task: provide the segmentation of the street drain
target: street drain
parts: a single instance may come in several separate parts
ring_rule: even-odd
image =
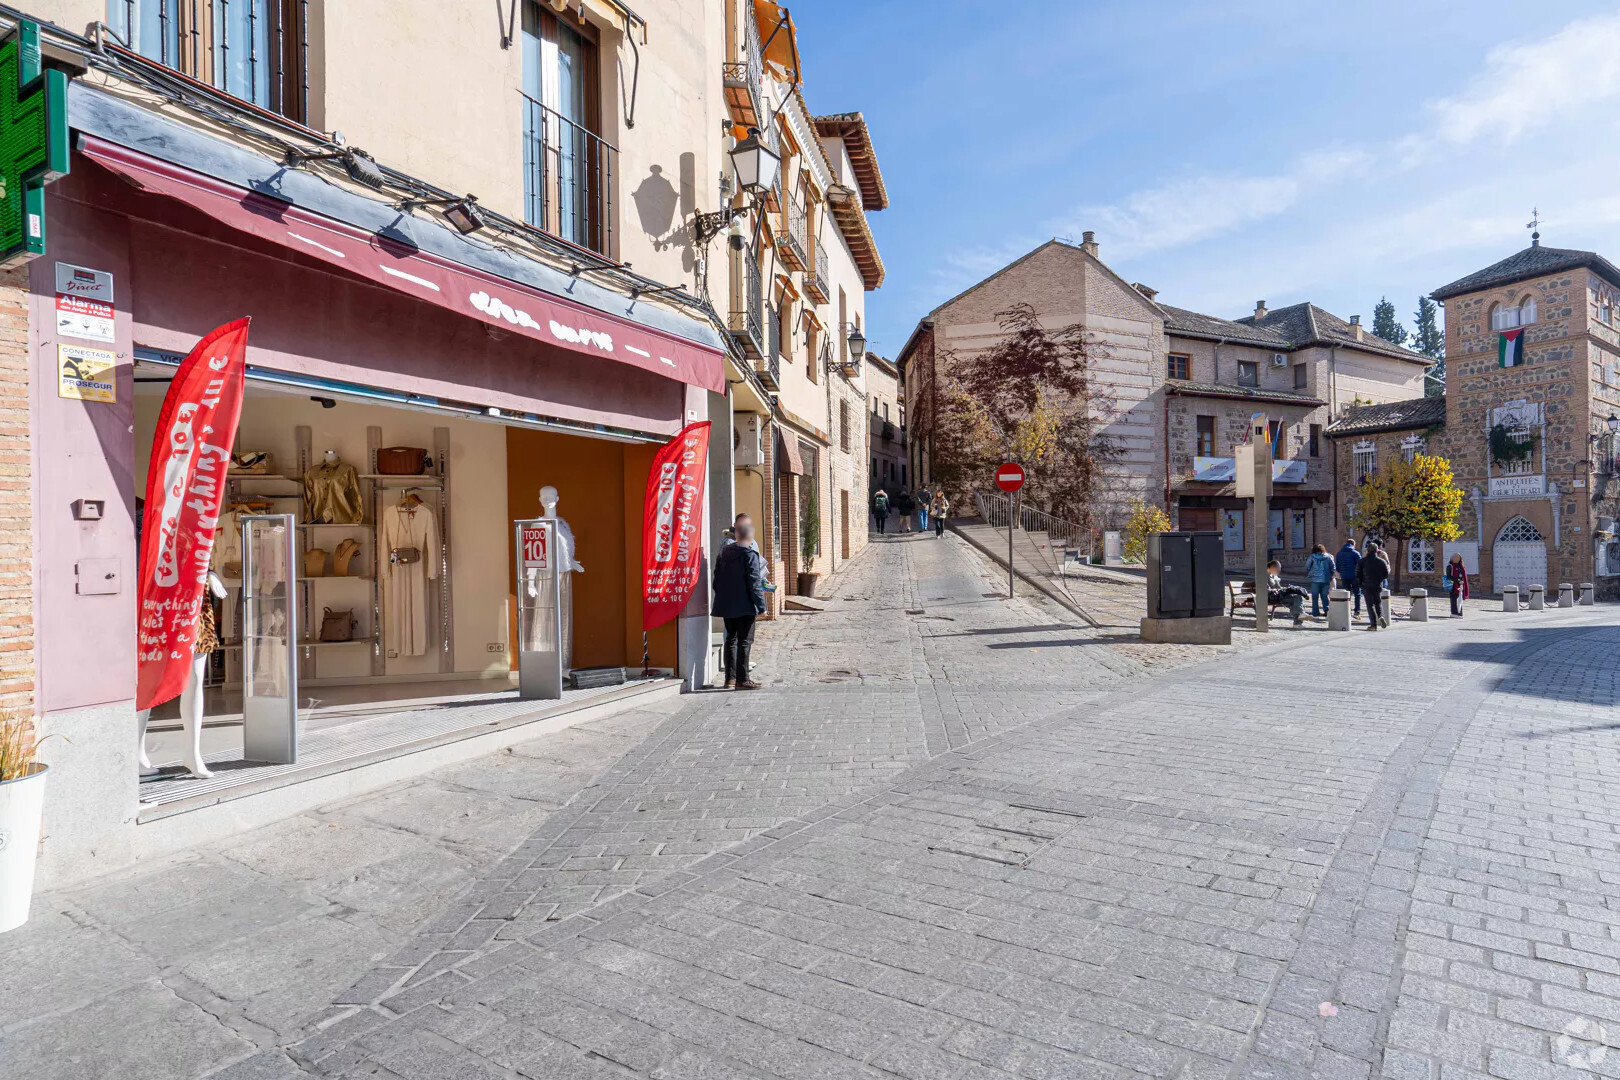
[[[1010,805],[988,821],[976,823],[940,844],[928,846],[930,851],[953,854],[1021,869],[1036,855],[1076,826],[1083,815],[1059,810],[1022,805]]]
[[[904,613],[908,615],[925,615],[925,609],[905,609]]]

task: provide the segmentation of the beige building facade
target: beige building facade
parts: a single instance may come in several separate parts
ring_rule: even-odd
[[[1250,415],[1264,411],[1270,423],[1278,475],[1269,517],[1271,549],[1290,572],[1302,567],[1313,545],[1335,536],[1332,460],[1323,432],[1334,416],[1354,404],[1395,400],[1419,394],[1428,360],[1364,332],[1357,316],[1347,322],[1309,303],[1271,310],[1261,301],[1251,315],[1229,320],[1170,306],[1149,286],[1128,282],[1102,261],[1092,232],[1078,244],[1050,241],[928,314],[897,358],[908,394],[909,446],[917,483],[928,484],[937,381],[953,359],[987,349],[1004,337],[996,316],[1019,302],[1031,304],[1048,330],[1079,324],[1091,346],[1094,382],[1099,389],[1098,418],[1121,452],[1105,468],[1109,480],[1088,524],[1099,530],[1121,528],[1133,502],[1164,507],[1179,528],[1222,531],[1227,537],[1229,565],[1236,569],[1254,565],[1248,500],[1235,496],[1235,448],[1247,440]]]

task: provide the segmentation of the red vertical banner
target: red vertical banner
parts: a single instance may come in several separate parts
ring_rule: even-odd
[[[205,336],[178,367],[159,413],[147,479],[139,561],[138,664],[137,709],[147,709],[173,698],[183,690],[190,673],[200,611],[244,393],[248,317],[221,326]]]
[[[678,616],[701,576],[703,553],[701,539],[704,488],[706,482],[710,421],[691,424],[658,451],[650,469],[644,507],[643,540],[644,630],[660,626]]]

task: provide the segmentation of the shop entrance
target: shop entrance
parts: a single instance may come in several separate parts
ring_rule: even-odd
[[[576,666],[605,667],[591,689],[567,690],[565,701],[610,694],[642,670],[638,621],[631,664],[623,598],[639,563],[629,555],[627,507],[620,489],[636,483],[635,460],[651,459],[653,448],[568,433],[538,432],[463,411],[392,404],[383,390],[370,399],[317,385],[249,378],[212,562],[226,595],[213,603],[219,641],[205,664],[201,752],[214,777],[200,780],[182,766],[189,743],[177,698],[152,711],[146,748],[158,771],[140,785],[143,806],[167,802],[257,779],[264,765],[243,757],[244,586],[261,585],[274,596],[292,595],[290,626],[255,626],[257,642],[293,639],[299,766],[374,755],[482,726],[505,723],[557,702],[519,702],[513,669],[511,521],[540,514],[539,489],[546,482],[563,489],[557,515],[573,523],[584,567],[574,611],[595,601],[602,585],[619,598],[618,623],[592,612],[575,620]],[[143,357],[136,364],[136,492],[143,493],[156,420],[174,363]],[[293,566],[247,569],[254,580],[245,583],[241,521],[287,514],[294,523]],[[607,512],[573,479],[582,470],[616,477]]]

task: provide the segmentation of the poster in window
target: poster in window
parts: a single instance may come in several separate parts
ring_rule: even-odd
[[[1306,510],[1291,510],[1290,515],[1289,548],[1299,550],[1306,548]]]
[[[1285,518],[1284,511],[1279,509],[1273,509],[1269,511],[1268,522],[1270,538],[1268,547],[1275,548],[1283,548],[1285,540]]]
[[[1244,511],[1240,509],[1222,509],[1220,513],[1220,525],[1224,541],[1224,551],[1240,551],[1244,549]]]

